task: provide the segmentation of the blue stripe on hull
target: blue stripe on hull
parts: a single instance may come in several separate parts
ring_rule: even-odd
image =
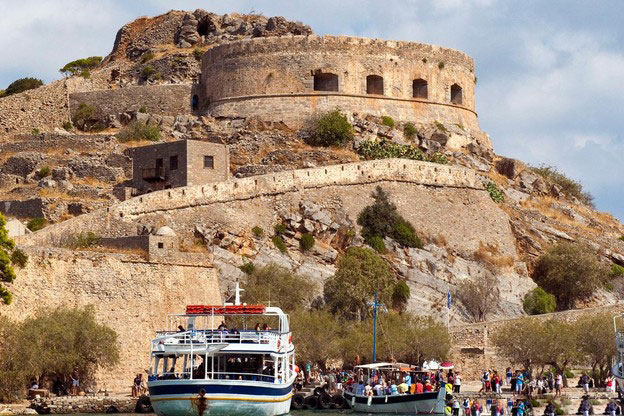
[[[257,396],[283,396],[289,394],[292,390],[292,386],[288,385],[284,387],[268,387],[252,385],[205,384],[195,384],[182,383],[176,384],[153,385],[149,386],[149,392],[151,397],[187,394],[198,395],[200,390],[203,389],[206,395],[219,394],[252,395]]]

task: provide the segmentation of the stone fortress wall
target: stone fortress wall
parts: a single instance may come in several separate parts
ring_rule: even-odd
[[[339,36],[322,36],[310,35],[247,39],[233,42],[212,48],[205,53],[202,62],[200,108],[214,116],[237,117],[257,116],[301,126],[314,111],[339,107],[342,111],[390,116],[400,121],[456,123],[475,131],[480,131],[474,107],[475,75],[473,59],[459,51],[426,44]]]
[[[93,305],[98,322],[107,324],[117,332],[120,349],[120,363],[113,368],[104,369],[95,376],[98,388],[128,393],[134,376],[145,371],[149,366],[150,341],[157,330],[165,329],[167,314],[182,313],[187,304],[222,304],[216,269],[210,265],[210,255],[206,253],[206,262],[177,261],[175,257],[168,262],[147,260],[140,255],[84,251],[72,251],[63,249],[24,247],[30,259],[25,268],[19,271],[19,277],[9,287],[14,296],[13,303],[0,308],[0,319],[9,318],[18,321],[28,318],[41,309],[50,309],[63,305],[68,307]]]
[[[179,114],[190,114],[192,110],[191,98],[193,86],[189,84],[166,84],[158,85],[129,86],[121,88],[69,93],[69,106],[72,116],[82,102],[95,107],[100,118],[110,115],[117,116],[121,113],[143,109],[148,113],[171,116],[175,116]]]
[[[26,237],[19,237],[17,243],[22,244],[44,246],[56,243],[68,233],[87,231],[95,232],[102,236],[118,236],[133,235],[136,231],[136,220],[143,216],[240,200],[246,200],[271,195],[335,186],[346,186],[384,182],[399,182],[436,187],[454,188],[483,189],[482,182],[476,171],[458,166],[448,166],[431,163],[401,159],[387,159],[281,172],[225,181],[212,184],[190,186],[158,191],[136,197],[105,209],[92,212],[45,228]]]

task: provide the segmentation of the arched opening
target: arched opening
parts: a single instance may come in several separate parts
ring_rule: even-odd
[[[194,111],[198,110],[199,106],[199,99],[197,94],[194,94],[192,97],[192,110]]]
[[[457,84],[453,84],[451,87],[451,103],[455,104],[459,104],[461,105],[463,100],[462,93],[462,87]]]
[[[383,77],[376,75],[370,75],[366,77],[366,94],[372,94],[383,95],[384,93]]]
[[[314,73],[314,91],[338,91],[338,75],[330,73],[319,73]]]
[[[427,99],[428,97],[428,84],[426,80],[422,79],[416,79],[414,80],[413,81],[413,98],[418,98]]]

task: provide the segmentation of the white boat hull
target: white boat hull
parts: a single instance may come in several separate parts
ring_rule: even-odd
[[[148,383],[152,405],[155,413],[159,416],[217,416],[221,415],[260,416],[277,416],[287,414],[290,410],[292,394],[292,383],[288,385],[280,384],[237,381],[216,380],[212,382],[205,380],[187,380],[183,381],[156,381]]]
[[[344,396],[350,406],[355,412],[370,413],[405,414],[443,414],[444,412],[446,393],[444,389],[439,392],[416,394],[396,395],[367,397],[363,396],[356,396],[351,393],[345,392]]]

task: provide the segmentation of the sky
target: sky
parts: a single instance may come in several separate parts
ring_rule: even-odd
[[[624,74],[624,0],[507,0],[264,0],[258,1],[235,0],[205,1],[193,0],[0,0],[0,49],[4,52],[0,64],[0,88],[4,88],[18,77],[33,76],[48,82],[60,78],[58,69],[71,60],[94,55],[106,55],[111,51],[117,29],[138,17],[158,15],[173,8],[190,11],[200,8],[222,14],[231,12],[248,13],[252,11],[269,16],[279,15],[306,23],[318,34],[339,34],[430,43],[462,50],[475,58],[477,82],[476,107],[482,129],[490,134],[496,153],[537,165],[552,165],[579,182],[594,196],[597,208],[624,220]]]

